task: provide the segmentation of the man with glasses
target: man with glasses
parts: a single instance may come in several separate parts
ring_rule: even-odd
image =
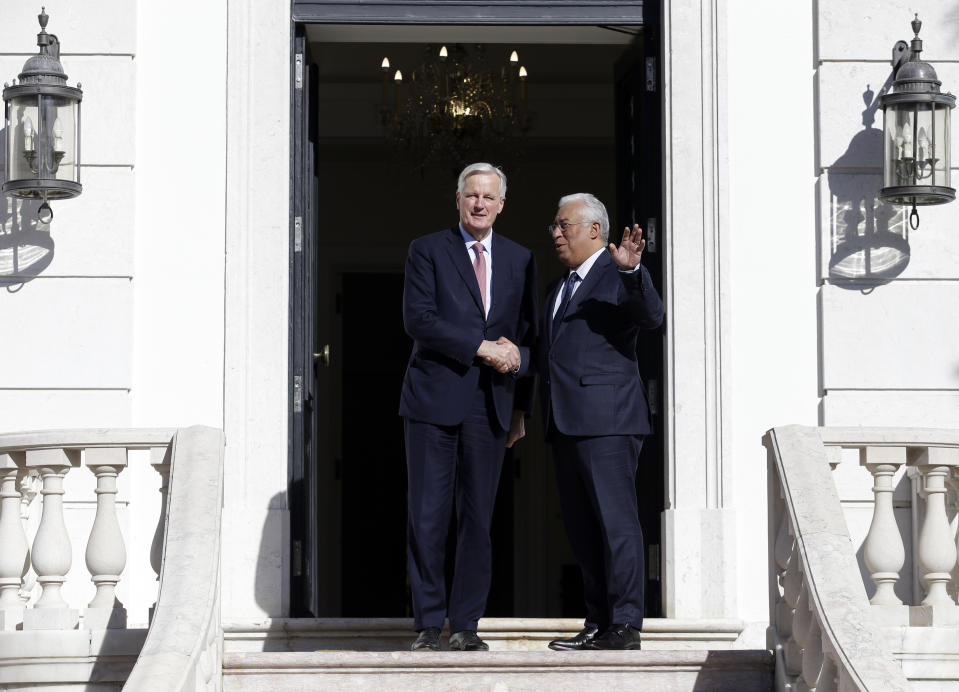
[[[643,437],[651,431],[648,406],[637,363],[636,347],[638,330],[658,328],[664,316],[664,306],[641,260],[645,242],[638,224],[625,230],[619,247],[609,242],[609,223],[605,206],[592,194],[582,193],[563,197],[549,232],[558,258],[569,270],[550,286],[544,306],[537,360],[547,439],[552,446],[563,517],[570,543],[582,570],[586,608],[585,627],[574,637],[550,642],[553,650],[603,649],[608,650],[640,649],[644,604],[645,569],[643,536],[638,516],[635,478]]]
[[[484,611],[491,579],[490,523],[505,449],[525,433],[522,413],[529,410],[533,395],[532,377],[523,377],[530,361],[529,347],[536,339],[536,280],[533,253],[492,229],[505,203],[506,178],[501,170],[484,162],[467,166],[459,176],[456,195],[459,220],[452,228],[413,240],[406,265],[403,300],[404,326],[414,343],[401,392],[400,415],[404,417],[408,478],[408,564],[416,637],[412,651],[438,650],[440,633],[448,613],[450,629],[449,649],[469,651],[489,649],[477,634],[477,624]],[[444,566],[445,548],[455,495],[457,535],[454,575],[447,606]]]

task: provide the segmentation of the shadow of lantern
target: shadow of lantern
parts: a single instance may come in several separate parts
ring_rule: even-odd
[[[828,181],[830,197],[830,246],[829,278],[839,280],[836,285],[852,289],[867,289],[889,282],[904,271],[910,260],[910,251],[906,214],[899,208],[880,201],[877,194],[882,184],[883,131],[873,126],[878,105],[874,92],[868,86],[862,97],[867,108],[862,113],[863,129],[852,138],[846,150],[829,168]],[[891,75],[881,91],[888,90],[892,80]]]
[[[26,283],[42,273],[52,262],[54,255],[54,242],[49,231],[51,225],[39,221],[36,215],[41,202],[32,200],[19,200],[6,195],[0,195],[0,286],[6,287],[7,292],[16,292]],[[0,130],[0,185],[6,180],[6,172],[4,166],[6,159],[6,136],[4,130]]]

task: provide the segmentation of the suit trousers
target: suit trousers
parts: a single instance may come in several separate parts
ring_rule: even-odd
[[[460,425],[444,426],[404,418],[408,477],[408,566],[414,616],[414,629],[443,626],[447,610],[444,566],[447,538],[454,498],[457,515],[456,557],[448,610],[451,631],[476,630],[478,621],[484,613],[491,579],[492,554],[490,532],[494,503],[505,452],[506,433],[497,422],[488,385],[488,377],[483,376],[474,395],[468,414]]]
[[[587,613],[585,623],[602,629],[611,624],[628,623],[641,630],[644,613],[645,566],[643,534],[639,520],[635,485],[638,457],[642,447],[642,437],[633,435],[584,437],[562,435],[552,424],[550,431],[562,512],[570,544],[582,570]]]

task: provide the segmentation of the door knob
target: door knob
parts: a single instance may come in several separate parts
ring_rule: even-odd
[[[317,353],[313,353],[314,364],[315,363],[319,362],[328,367],[330,366],[331,358],[330,352],[330,347],[328,344],[323,347],[321,351]]]

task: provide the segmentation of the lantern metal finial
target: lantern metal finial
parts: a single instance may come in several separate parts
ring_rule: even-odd
[[[911,23],[914,35],[909,45],[900,40],[893,49],[894,81],[890,92],[879,97],[884,114],[884,139],[883,186],[878,197],[886,202],[913,207],[908,219],[913,229],[919,227],[917,206],[946,203],[955,199],[955,189],[950,186],[950,129],[951,111],[955,106],[955,95],[940,92],[941,83],[932,65],[920,59],[923,46],[919,35],[922,25],[917,13]]]
[[[41,31],[37,35],[38,53],[27,59],[17,80],[3,90],[7,137],[6,180],[1,188],[3,192],[15,197],[42,200],[38,214],[42,221],[48,221],[53,215],[47,200],[71,198],[81,194],[80,173],[80,103],[83,95],[80,87],[69,87],[60,59],[60,43],[56,35],[47,32],[48,17],[43,6],[38,17]]]

